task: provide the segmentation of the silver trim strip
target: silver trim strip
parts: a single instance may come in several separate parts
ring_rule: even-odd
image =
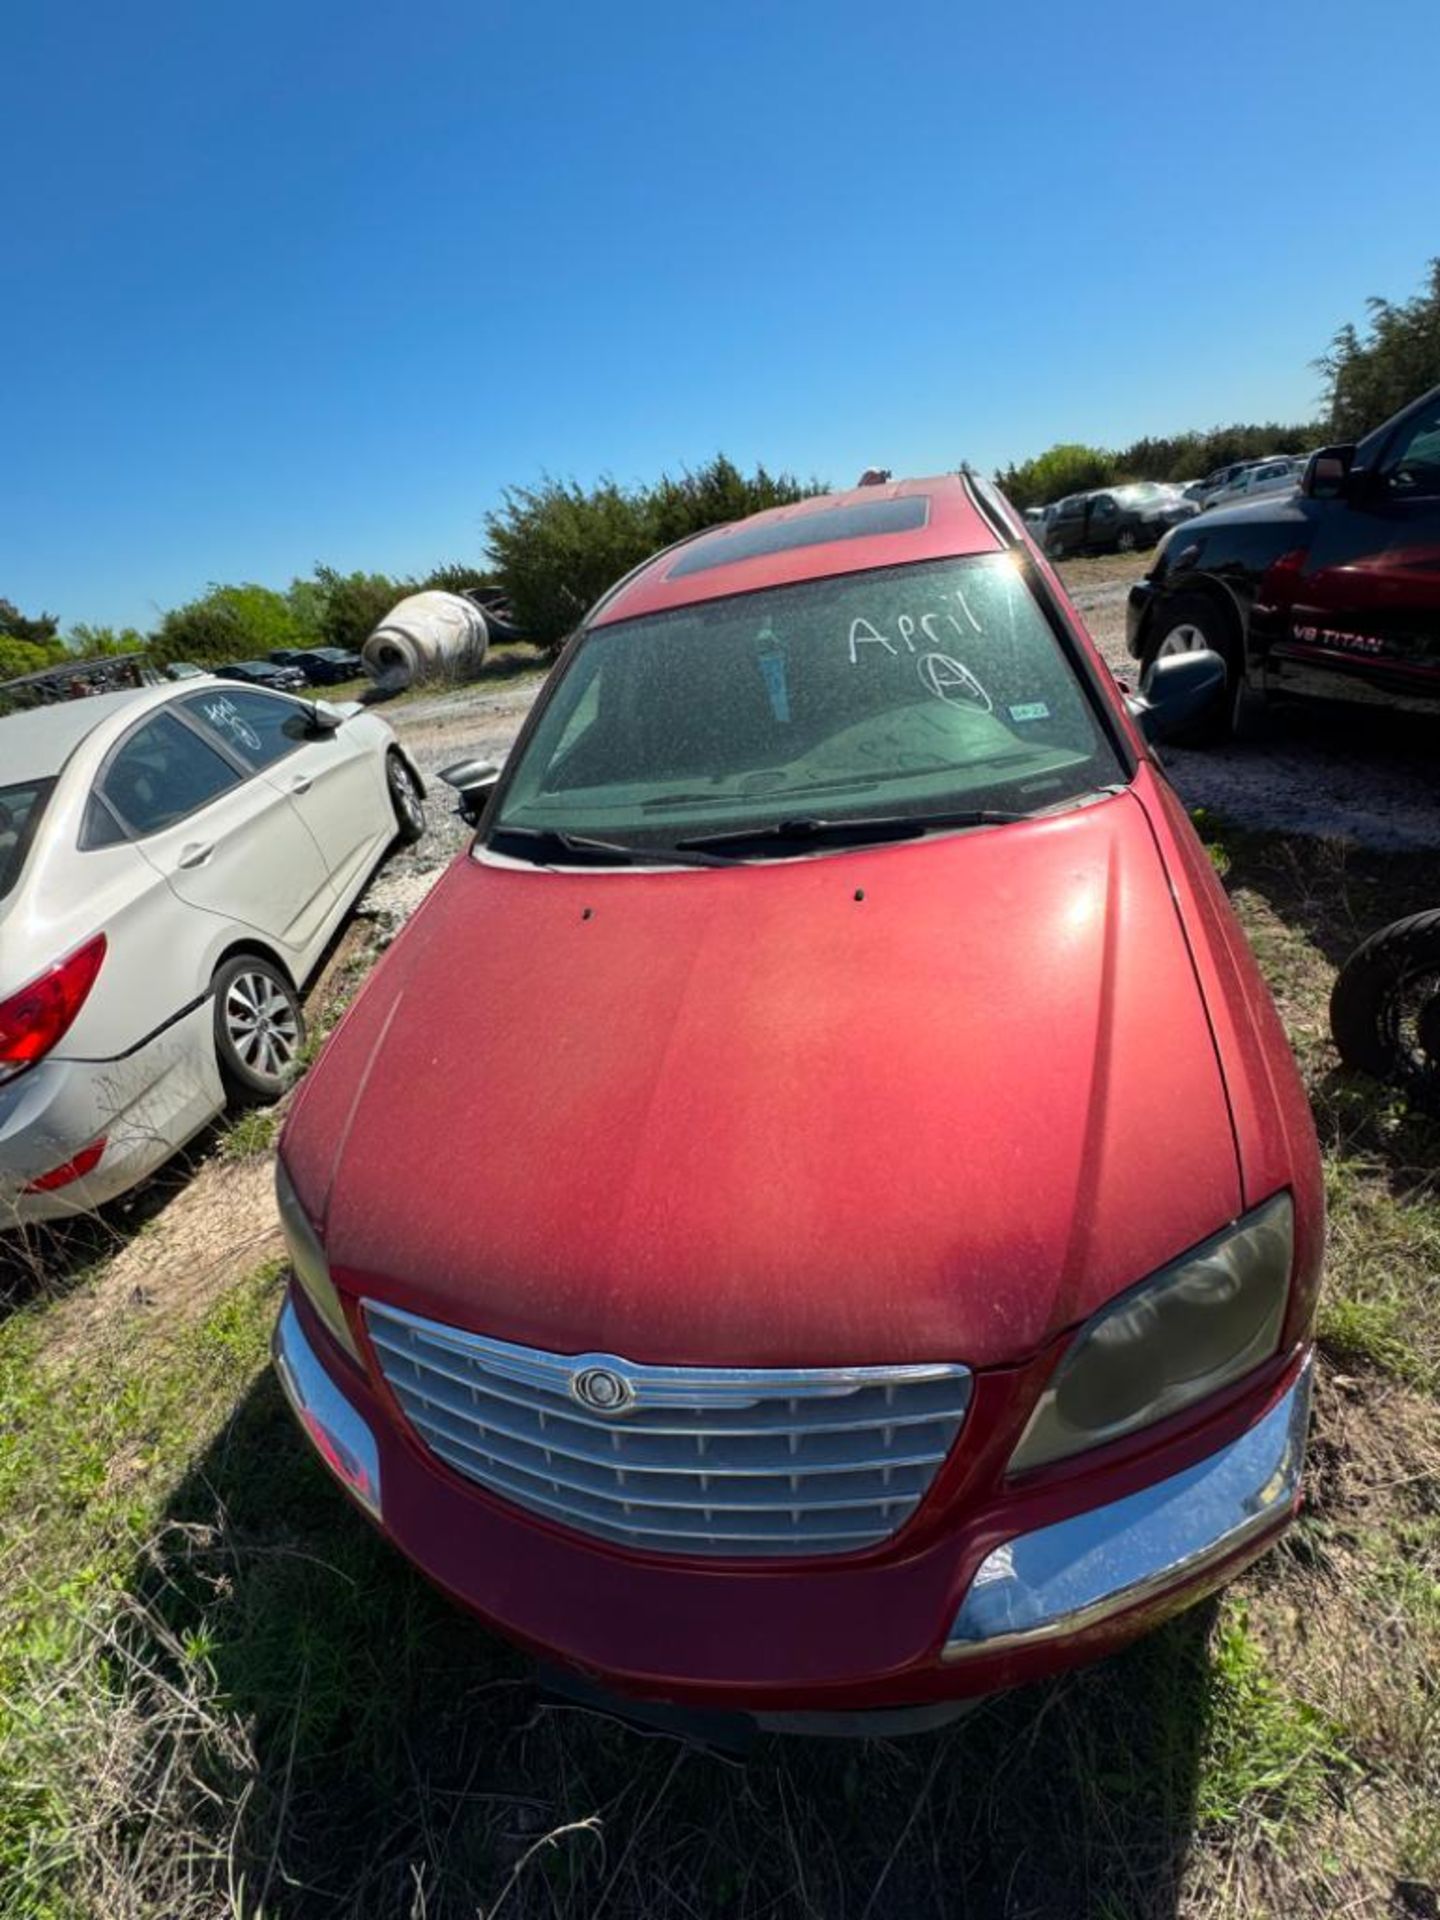
[[[363,1303],[367,1321],[373,1316],[413,1330],[430,1342],[451,1347],[465,1356],[482,1359],[487,1371],[558,1394],[567,1394],[569,1374],[595,1366],[622,1372],[635,1389],[635,1406],[653,1405],[671,1407],[747,1407],[765,1400],[840,1397],[868,1386],[896,1386],[936,1380],[970,1381],[970,1370],[963,1365],[942,1363],[898,1366],[797,1369],[716,1369],[634,1363],[615,1355],[600,1353],[559,1354],[495,1340],[448,1326],[368,1298]]]

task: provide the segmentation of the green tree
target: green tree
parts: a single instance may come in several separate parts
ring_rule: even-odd
[[[324,636],[324,614],[326,597],[323,586],[316,578],[296,577],[291,582],[285,597],[296,627],[307,636],[304,641],[295,643],[309,645],[322,644]]]
[[[56,617],[47,613],[31,617],[26,616],[8,599],[0,598],[0,636],[15,641],[45,647],[57,642],[58,622]]]
[[[1295,454],[1310,450],[1323,438],[1324,429],[1315,423],[1284,424],[1271,422],[1213,427],[1207,431],[1190,431],[1168,436],[1148,436],[1119,451],[1114,457],[1117,478],[1179,481],[1202,478],[1219,467],[1235,461],[1261,458],[1270,454]]]
[[[205,665],[216,665],[243,657],[247,651],[238,622],[230,606],[207,597],[166,612],[151,642],[152,652],[162,664],[179,660]]]
[[[763,467],[746,477],[722,454],[703,466],[674,478],[662,475],[653,485],[626,489],[608,477],[588,489],[546,476],[534,487],[507,489],[500,509],[486,516],[487,544],[521,632],[554,651],[601,593],[655,550],[704,528],[825,490],[816,481],[804,485],[789,475],[771,476]]]
[[[96,658],[112,655],[122,655],[146,651],[148,643],[146,637],[134,628],[117,629],[107,626],[96,626],[85,623],[75,623],[64,636],[65,646],[69,654],[83,658]]]
[[[1014,505],[1020,508],[1047,504],[1065,495],[1107,485],[1116,475],[1116,456],[1106,450],[1077,443],[1058,443],[1033,459],[1009,467],[997,475],[997,483]]]
[[[204,664],[218,664],[228,660],[266,655],[276,649],[314,644],[320,635],[314,628],[306,626],[287,595],[255,583],[212,585],[202,597],[166,614],[154,639],[155,651],[163,661],[182,659]]]
[[[470,590],[494,587],[498,584],[493,571],[460,562],[449,562],[432,569],[419,584],[422,589],[462,593]]]
[[[1331,436],[1344,442],[1362,437],[1405,404],[1440,382],[1440,259],[1430,261],[1425,287],[1410,300],[1397,304],[1376,296],[1367,300],[1368,320],[1364,334],[1350,323],[1337,330],[1328,352],[1315,363],[1325,379]]]
[[[648,494],[650,530],[659,548],[707,527],[727,523],[770,508],[791,503],[827,489],[816,480],[804,485],[787,472],[774,477],[761,465],[747,478],[724,454],[718,454],[709,462],[674,479],[663,475]]]
[[[653,550],[643,496],[626,492],[609,479],[589,489],[544,477],[537,486],[506,489],[502,507],[486,516],[487,541],[522,633],[555,649],[601,592]]]
[[[320,630],[324,644],[358,650],[373,629],[399,600],[418,589],[415,582],[378,573],[354,572],[342,575],[336,569],[316,564],[315,581],[321,592]]]
[[[45,669],[64,657],[64,647],[57,648],[58,643],[47,645],[12,636],[0,630],[0,682]]]
[[[1008,468],[996,475],[997,483],[1017,507],[1044,506],[1069,494],[1136,480],[1185,481],[1203,477],[1222,465],[1275,453],[1297,454],[1314,448],[1326,430],[1314,423],[1284,424],[1271,422],[1223,426],[1165,436],[1146,436],[1115,452],[1073,443],[1059,444],[1033,459]]]

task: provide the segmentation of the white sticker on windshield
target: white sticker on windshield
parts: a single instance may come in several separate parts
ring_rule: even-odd
[[[1008,710],[1012,720],[1019,723],[1047,720],[1050,716],[1050,710],[1045,702],[1033,702],[1009,706]]]

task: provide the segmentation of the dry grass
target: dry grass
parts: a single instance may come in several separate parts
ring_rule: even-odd
[[[1333,1228],[1308,1514],[1287,1543],[1225,1597],[1100,1668],[990,1703],[950,1731],[901,1743],[764,1742],[743,1766],[541,1701],[522,1661],[443,1602],[356,1517],[297,1441],[264,1359],[280,1279],[272,1266],[198,1290],[192,1314],[128,1313],[104,1262],[0,1325],[0,1912],[33,1920],[202,1920],[240,1914],[546,1920],[556,1916],[812,1916],[838,1920],[933,1914],[1150,1920],[1436,1914],[1440,1858],[1440,1444],[1436,1423],[1440,1133],[1381,1090],[1339,1074],[1324,1037],[1324,1004],[1338,954],[1373,923],[1440,889],[1440,873],[1221,831],[1210,825],[1219,860],[1281,1001],[1312,1090],[1328,1161]],[[143,1266],[143,1232],[119,1257]]]

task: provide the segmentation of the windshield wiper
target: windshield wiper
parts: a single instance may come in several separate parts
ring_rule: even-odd
[[[887,815],[858,818],[793,817],[769,824],[677,840],[676,849],[687,851],[755,844],[768,849],[778,843],[803,848],[823,845],[870,844],[923,837],[927,832],[1012,823],[1034,817],[1031,813],[987,808],[948,812]]]
[[[518,857],[525,858],[549,856],[602,865],[624,865],[639,864],[729,866],[736,861],[719,854],[711,854],[679,846],[650,846],[619,843],[552,828],[536,828],[501,824],[492,831],[487,844],[499,852],[509,851],[503,842],[519,840],[525,844],[518,850]]]

